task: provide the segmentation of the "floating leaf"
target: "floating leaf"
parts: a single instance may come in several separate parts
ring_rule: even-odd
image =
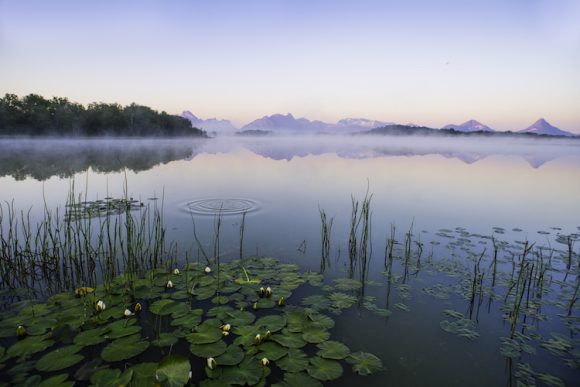
[[[347,357],[350,353],[350,349],[344,344],[337,341],[326,341],[317,345],[320,350],[317,355],[324,358],[329,359],[341,360]]]
[[[288,352],[288,348],[284,347],[279,344],[275,342],[266,342],[259,345],[259,349],[261,352],[258,358],[267,357],[269,360],[276,361],[285,356]]]
[[[331,293],[328,297],[332,303],[332,307],[340,309],[345,309],[350,307],[356,303],[356,298],[353,296],[348,295],[343,293]]]
[[[72,366],[78,363],[84,359],[84,356],[77,354],[81,349],[82,347],[75,345],[62,347],[46,354],[37,361],[36,366],[37,370],[46,372],[50,372],[62,370]]]
[[[149,309],[151,313],[158,315],[168,315],[172,313],[172,311],[171,307],[175,305],[176,304],[174,300],[168,299],[162,299],[157,301],[156,301],[152,304],[151,305]]]
[[[288,387],[322,387],[321,382],[313,378],[306,373],[302,372],[295,373],[291,372],[284,373],[284,384],[281,384],[281,386]]]
[[[152,341],[151,340],[151,345],[158,347],[166,347],[171,346],[177,343],[178,339],[175,335],[176,334],[171,333],[163,332],[165,333],[160,333],[158,338]]]
[[[101,357],[108,362],[114,362],[129,359],[142,353],[149,347],[149,342],[141,340],[140,334],[135,335],[115,340],[104,348],[101,353]]]
[[[255,324],[259,328],[257,329],[265,331],[268,330],[273,333],[279,331],[285,327],[287,322],[285,315],[268,315],[258,319]]]
[[[174,387],[181,387],[187,384],[189,380],[189,374],[191,370],[191,366],[188,358],[178,355],[171,355],[162,360],[157,369],[155,374],[157,380],[165,386]]]
[[[280,344],[285,347],[290,348],[299,348],[303,347],[307,344],[303,339],[301,334],[297,333],[284,333],[282,334],[276,334],[272,336],[272,340]]]
[[[302,337],[306,342],[311,343],[321,343],[329,339],[330,333],[322,328],[312,327],[308,327],[303,331]]]
[[[382,362],[379,358],[372,354],[364,352],[357,352],[352,354],[348,357],[346,359],[348,363],[352,364],[352,370],[360,375],[365,376],[383,370]]]
[[[7,351],[7,355],[11,357],[26,357],[31,355],[35,353],[41,352],[45,350],[54,344],[54,341],[46,339],[46,336],[30,336],[18,341],[10,347]]]
[[[91,382],[94,387],[117,387],[123,385],[128,385],[131,380],[133,375],[133,370],[129,369],[123,373],[117,369],[102,369],[104,370],[99,370],[94,373],[91,378]]]
[[[67,380],[69,376],[68,374],[60,374],[46,379],[39,384],[38,383],[38,387],[70,387],[74,386],[75,382],[73,381],[69,381]]]
[[[224,353],[226,350],[227,344],[222,340],[220,340],[215,342],[206,344],[192,344],[190,347],[190,351],[195,355],[199,357],[207,358],[212,357],[216,357]]]
[[[307,369],[308,374],[314,378],[323,381],[328,381],[336,379],[341,376],[343,371],[342,367],[338,361],[325,359],[319,357],[315,357],[310,360],[310,364]]]
[[[158,363],[141,363],[131,367],[130,369],[134,373],[131,381],[131,385],[138,386],[152,386],[158,383],[156,376],[156,372],[158,367]]]
[[[188,335],[186,335],[186,339],[193,344],[207,344],[215,342],[222,339],[222,332],[219,327],[215,327],[207,324],[203,325],[203,324],[195,328],[195,332]]]
[[[318,310],[324,310],[328,309],[331,305],[332,304],[330,300],[324,296],[322,295],[312,295],[304,298],[301,303],[302,305]]]
[[[334,288],[338,290],[345,291],[347,291],[359,289],[363,286],[361,282],[354,279],[346,278],[340,278],[334,280],[335,285]]]
[[[74,341],[75,345],[86,346],[90,346],[94,345],[99,344],[107,340],[104,334],[110,329],[106,328],[97,328],[84,331],[75,336]]]
[[[230,345],[223,354],[219,355],[216,359],[217,365],[230,366],[237,365],[245,358],[244,352],[239,346],[235,345]]]
[[[308,365],[308,358],[304,352],[298,349],[291,348],[286,356],[280,359],[277,364],[280,368],[288,372],[297,372],[302,371],[307,369]]]

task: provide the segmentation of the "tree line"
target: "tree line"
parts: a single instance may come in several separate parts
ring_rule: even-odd
[[[0,100],[0,135],[48,135],[73,136],[205,136],[205,132],[192,126],[188,119],[179,116],[167,114],[164,110],[160,113],[146,106],[138,105],[134,103],[124,107],[116,103],[92,103],[85,107],[81,104],[69,101],[67,98],[55,97],[48,99],[36,94],[30,94],[20,98],[14,94],[6,94]]]

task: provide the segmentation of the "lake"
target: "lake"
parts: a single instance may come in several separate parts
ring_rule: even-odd
[[[73,187],[78,202],[96,203],[100,209],[114,198],[132,198],[136,218],[147,208],[159,209],[175,266],[186,272],[187,261],[206,267],[205,257],[218,249],[223,264],[239,258],[274,257],[284,269],[296,264],[298,272],[320,274],[321,283],[309,282],[292,289],[285,311],[295,306],[308,307],[335,320],[328,330],[332,339],[345,344],[352,352],[373,353],[383,364],[370,375],[361,377],[360,362],[341,360],[341,375],[333,375],[334,365],[310,360],[310,366],[279,368],[275,360],[262,383],[277,383],[294,373],[332,385],[366,384],[407,386],[578,385],[580,361],[579,333],[580,229],[580,141],[563,139],[449,138],[339,136],[284,136],[251,138],[170,139],[0,139],[0,199],[3,203],[3,233],[7,235],[9,209],[30,219],[31,225],[42,220],[48,209],[65,214],[68,195]],[[41,351],[0,358],[0,381],[15,382],[10,367],[45,354]],[[195,380],[205,379],[202,357],[190,354],[182,337],[174,348],[191,359]],[[4,304],[35,297],[44,302],[50,292],[27,293],[10,290],[4,282]],[[165,352],[149,349],[131,360],[157,362]],[[311,358],[325,339],[313,339],[300,348]],[[351,225],[353,204],[357,203],[355,250],[353,255]],[[61,370],[71,376],[83,363],[79,361]],[[4,348],[15,345],[13,336],[1,335]],[[96,209],[88,221],[97,224],[102,217]],[[33,377],[37,371],[24,370],[19,377]],[[17,312],[5,305],[6,320]],[[359,217],[368,203],[368,220]],[[321,375],[314,370],[329,367],[328,374]],[[243,224],[243,244],[240,253],[240,231]],[[279,280],[271,279],[274,295]],[[61,374],[49,370],[42,377]],[[83,203],[75,207],[83,215]],[[80,351],[89,359],[89,349]]]

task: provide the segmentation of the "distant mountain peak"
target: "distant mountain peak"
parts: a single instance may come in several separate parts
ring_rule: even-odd
[[[193,127],[196,127],[208,131],[214,131],[219,132],[223,131],[226,132],[230,132],[236,130],[233,124],[228,120],[214,118],[204,119],[199,118],[190,111],[184,111],[181,115],[182,117],[187,119],[191,122]]]
[[[565,131],[553,126],[543,118],[540,118],[534,123],[529,127],[519,131],[521,133],[533,133],[541,135],[566,136],[574,136],[574,134],[570,132]]]
[[[482,131],[493,132],[494,130],[487,126],[474,119],[471,119],[459,125],[451,124],[442,128],[445,129],[452,129],[458,131],[467,132]]]

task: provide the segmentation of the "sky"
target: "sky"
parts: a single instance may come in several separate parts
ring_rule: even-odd
[[[0,93],[28,94],[33,92],[47,97],[62,96],[81,103],[100,102],[137,103],[176,114],[188,109],[201,118],[228,118],[239,126],[268,114],[291,112],[296,116],[333,122],[348,116],[437,127],[476,119],[498,130],[516,130],[525,128],[541,117],[563,130],[580,132],[580,0],[418,0],[394,1],[288,0],[122,1],[0,0]]]

